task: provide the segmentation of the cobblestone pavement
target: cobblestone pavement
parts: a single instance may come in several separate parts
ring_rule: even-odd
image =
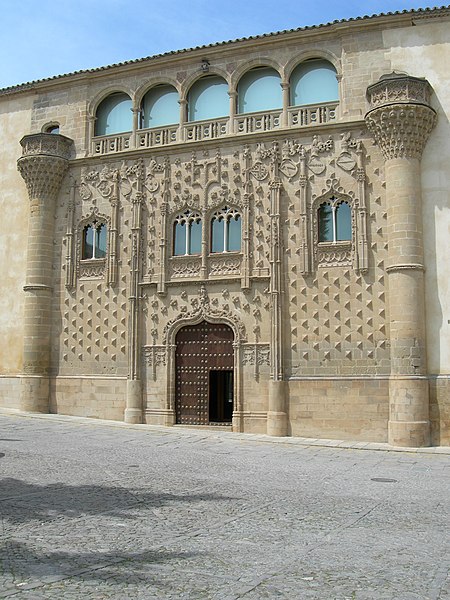
[[[326,447],[212,431],[119,426],[93,420],[0,414],[0,445],[2,538],[0,597],[20,600],[101,599],[130,600],[165,599],[308,599],[450,600],[449,558],[450,554],[450,455],[443,453],[414,453]]]

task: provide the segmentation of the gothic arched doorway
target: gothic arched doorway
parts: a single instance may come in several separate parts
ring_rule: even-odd
[[[231,423],[233,410],[234,367],[233,330],[226,324],[214,324],[203,321],[196,325],[188,325],[179,330],[176,337],[175,367],[176,371],[176,424],[202,425]]]

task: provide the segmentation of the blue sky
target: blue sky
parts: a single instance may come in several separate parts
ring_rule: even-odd
[[[0,88],[83,69],[87,69],[175,50],[275,31],[329,22],[333,20],[407,9],[436,6],[436,2],[397,0],[373,0],[365,2],[346,0],[217,0],[0,0],[1,10],[0,63]]]

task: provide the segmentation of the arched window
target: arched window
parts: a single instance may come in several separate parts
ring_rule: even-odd
[[[338,83],[336,75],[336,71],[332,64],[325,60],[319,59],[312,59],[304,62],[297,66],[291,76],[290,83],[291,105],[295,106],[334,101],[338,100]]]
[[[277,71],[271,68],[265,67],[256,67],[243,75],[238,85],[238,113],[258,112],[277,109],[282,107],[282,99],[281,78]]]
[[[169,85],[158,85],[148,91],[145,95],[142,104],[142,115],[141,126],[145,128],[160,127],[175,124],[179,122],[180,109],[179,104],[179,95],[175,88]]]
[[[124,93],[114,93],[103,100],[98,107],[96,114],[95,133],[96,136],[127,132],[132,130],[132,102],[128,95]]]
[[[241,250],[241,215],[236,209],[225,207],[213,215],[211,222],[211,252],[232,252]]]
[[[44,129],[45,133],[55,134],[59,134],[60,132],[60,128],[59,124],[54,123],[54,124],[49,125]]]
[[[83,228],[82,247],[82,260],[98,259],[102,259],[106,257],[106,248],[107,242],[106,231],[106,225],[103,223],[98,223],[97,221],[93,221],[93,223],[87,225]]]
[[[319,242],[329,242],[334,243],[340,241],[351,241],[352,237],[351,208],[347,202],[343,201],[338,201],[336,198],[332,197],[329,202],[325,202],[321,204],[318,210],[318,214]]]
[[[208,120],[227,116],[229,113],[229,106],[228,85],[224,79],[218,76],[210,75],[202,78],[193,84],[188,95],[188,121]]]
[[[174,256],[186,255],[201,254],[202,230],[201,216],[188,210],[174,218]]]

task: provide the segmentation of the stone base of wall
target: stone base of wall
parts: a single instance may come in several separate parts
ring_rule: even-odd
[[[53,413],[111,420],[123,421],[126,402],[126,378],[102,377],[89,377],[58,377],[51,379],[50,390],[50,411]]]
[[[430,376],[430,410],[431,432],[431,443],[435,446],[450,446],[450,375],[443,375],[439,376]]]
[[[10,376],[0,375],[0,407],[20,410],[21,388],[21,378],[17,376]]]
[[[342,378],[324,377],[320,378],[296,378],[288,381],[289,395],[288,402],[289,434],[296,437],[339,439],[362,441],[387,442],[389,409],[388,378]],[[126,378],[84,376],[86,377],[57,377],[50,380],[50,411],[54,413],[85,417],[123,421],[126,402]],[[432,446],[450,446],[450,375],[430,376],[430,411]],[[261,409],[267,400],[260,397],[254,411],[251,406],[252,398],[246,397],[245,391],[250,392],[244,385],[244,405],[249,408],[242,413],[243,431],[247,433],[264,434],[267,430],[267,412]],[[20,403],[22,378],[18,376],[0,376],[0,407],[20,410]],[[147,424],[173,425],[174,415],[167,410],[146,408],[144,420]]]
[[[243,432],[247,433],[262,434],[267,434],[267,412],[249,412],[243,412]]]
[[[289,380],[289,412],[290,432],[291,436],[333,439],[343,439],[359,441],[387,442],[389,410],[389,395],[388,378],[340,378],[324,377],[319,379],[309,378]]]

